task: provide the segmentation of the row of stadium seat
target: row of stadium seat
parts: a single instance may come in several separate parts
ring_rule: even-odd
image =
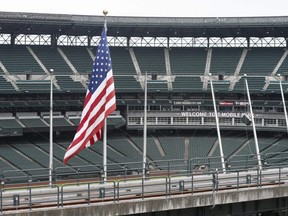
[[[12,113],[0,113],[0,130],[11,129],[28,129],[35,130],[38,128],[48,128],[50,125],[50,116],[48,112],[43,112],[39,115],[35,112],[22,112],[24,113],[18,112],[14,117]],[[58,112],[53,112],[53,127],[58,128],[64,128],[68,130],[79,125],[81,114],[81,112],[74,111],[68,111],[65,116]],[[126,123],[123,117],[119,115],[110,116],[107,120],[107,127],[117,128],[122,126]],[[0,133],[1,135],[1,130]]]
[[[154,161],[153,166],[158,166],[156,161],[163,160],[169,161],[178,160],[189,160],[193,157],[192,164],[199,164],[199,160],[206,159],[209,157],[214,158],[219,156],[219,148],[216,133],[211,131],[201,132],[198,135],[195,130],[193,135],[183,134],[169,133],[149,134],[147,141],[147,151],[148,161]],[[29,169],[30,174],[40,175],[49,164],[49,142],[47,135],[33,134],[33,136],[13,137],[7,137],[3,139],[0,145],[0,174],[6,177],[21,174],[25,175],[24,171]],[[108,138],[108,164],[112,164],[117,163],[119,168],[122,164],[127,164],[128,168],[132,169],[137,166],[131,162],[136,162],[141,163],[143,147],[143,139],[140,134],[129,134],[118,131],[114,131]],[[97,165],[97,169],[101,169],[103,150],[101,141],[81,152],[70,160],[68,166],[64,166],[62,162],[66,149],[71,141],[64,136],[54,138],[54,165],[58,172],[73,170],[76,166],[87,167],[91,165]],[[229,131],[223,134],[222,144],[225,158],[230,160],[231,164],[240,166],[240,161],[241,156],[246,155],[251,157],[255,156],[254,139],[247,135]],[[284,158],[275,157],[276,153],[283,152],[287,152],[288,148],[285,143],[287,143],[287,136],[282,137],[260,136],[259,141],[259,147],[262,157],[275,163],[280,163],[284,161]],[[244,160],[243,157],[241,166],[255,166],[255,160]],[[213,165],[217,167],[217,162]],[[210,164],[210,168],[214,167]]]
[[[0,51],[0,60],[9,74],[45,74],[37,59],[42,63],[47,70],[53,68],[56,75],[68,74],[73,75],[74,73],[69,64],[70,62],[79,74],[90,74],[92,66],[92,61],[94,57],[90,55],[87,49],[94,55],[95,50],[83,47],[64,47],[52,48],[48,46],[30,46],[28,50],[26,46],[14,46],[2,45]],[[189,74],[202,75],[205,70],[207,58],[207,49],[201,48],[169,48],[169,56],[172,74]],[[253,48],[248,51],[239,74],[270,75],[273,70],[285,51],[283,48]],[[212,48],[210,72],[213,74],[219,74],[233,75],[239,62],[244,48]],[[164,48],[148,47],[150,48],[133,48],[137,61],[142,72],[154,72],[160,74],[166,74],[166,70]],[[129,53],[129,49],[124,47],[110,47],[111,56],[115,75],[135,75],[135,68],[133,62]],[[287,72],[285,64],[288,60],[287,58],[279,69],[279,73]],[[61,50],[64,54],[64,58],[58,50]],[[28,51],[31,50],[35,56]]]
[[[122,91],[141,91],[141,85],[135,80],[136,70],[134,65],[138,63],[142,75],[146,72],[161,75],[167,75],[166,62],[170,63],[171,74],[176,76],[173,85],[173,91],[198,90],[202,90],[202,83],[199,77],[187,77],[187,75],[204,75],[204,72],[209,72],[216,75],[234,75],[238,68],[240,77],[245,74],[257,76],[266,76],[270,75],[286,51],[282,48],[253,48],[248,50],[243,48],[214,48],[210,49],[198,48],[170,48],[172,49],[150,47],[148,48],[136,48],[114,47],[110,47],[116,88]],[[84,92],[84,85],[79,81],[73,79],[73,75],[85,75],[90,74],[95,49],[83,47],[60,47],[52,49],[48,46],[14,46],[2,45],[0,51],[0,61],[4,67],[0,67],[0,71],[3,76],[0,76],[1,90],[15,91],[16,87],[11,84],[7,78],[7,75],[20,75],[31,74],[46,75],[52,67],[56,76],[57,82],[61,91],[80,91]],[[28,77],[28,80],[23,79],[16,81],[17,87],[22,91],[43,91],[47,92],[49,89],[49,82],[44,82],[36,87],[30,82]],[[253,81],[252,91],[257,89],[258,91],[262,89],[265,79],[256,77]],[[287,64],[288,58],[285,58],[276,73],[282,74],[287,72]],[[149,89],[167,90],[167,83],[163,85],[157,84],[150,84]],[[241,81],[236,85],[235,90],[239,91],[243,91],[245,85]],[[216,88],[227,90],[229,86],[218,85]],[[133,62],[131,53],[132,48],[137,62]],[[240,60],[243,60],[243,65],[239,64]],[[248,53],[244,55],[244,49]],[[64,77],[61,75],[68,75]]]

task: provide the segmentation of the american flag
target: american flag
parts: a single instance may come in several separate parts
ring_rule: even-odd
[[[94,144],[96,141],[101,139],[101,134],[102,128],[104,124],[105,119],[116,109],[116,101],[115,96],[114,81],[112,69],[111,59],[107,39],[105,26],[101,35],[101,39],[97,49],[96,56],[95,60],[93,64],[93,70],[91,74],[89,86],[86,95],[84,103],[84,107],[82,113],[81,120],[74,138],[67,150],[64,157],[64,163],[66,164],[72,157],[80,152],[84,148],[86,148]]]

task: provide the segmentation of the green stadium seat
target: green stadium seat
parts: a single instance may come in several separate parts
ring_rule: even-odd
[[[18,74],[22,75],[31,74],[40,74],[44,75],[45,73],[30,53],[26,47],[27,46],[19,46],[1,45],[0,48],[0,60],[3,64],[9,73],[17,75]]]

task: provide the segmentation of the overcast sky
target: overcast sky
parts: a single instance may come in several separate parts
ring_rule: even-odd
[[[260,16],[288,16],[288,0],[93,0],[44,0],[3,0],[0,9],[2,11],[17,12],[28,12],[47,13],[68,14],[91,15],[102,15],[103,9],[107,9],[109,13],[108,16],[136,16],[181,17],[215,17]]]

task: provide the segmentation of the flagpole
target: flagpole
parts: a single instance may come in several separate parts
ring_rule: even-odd
[[[107,120],[106,117],[104,121],[103,132],[103,181],[106,182],[107,180]]]
[[[248,83],[247,79],[247,75],[245,73],[244,76],[245,82],[247,94],[249,105],[251,118],[253,130],[255,143],[256,154],[258,162],[258,167],[260,171],[262,169],[262,165],[259,149],[258,140],[256,130],[254,118],[254,114],[253,113],[251,100],[250,95]]]
[[[210,73],[209,72],[210,81],[211,91],[213,103],[215,116],[216,125],[218,138],[218,141],[220,152],[221,161],[223,173],[225,173],[226,172],[224,158],[222,143],[220,130],[219,123],[218,112],[216,106],[215,96],[214,91],[212,78],[212,74]]]
[[[107,180],[107,119],[106,117],[104,121],[103,132],[103,181],[106,182]],[[104,18],[104,26],[106,32],[107,30],[107,16],[108,12],[107,10],[103,10]]]
[[[53,74],[54,70],[52,69],[50,69],[50,136],[49,140],[50,144],[49,157],[49,184],[51,188],[53,184]]]
[[[280,88],[282,100],[284,112],[286,122],[286,126],[287,132],[288,134],[288,120],[286,106],[285,98],[284,96],[282,84],[282,78],[280,74],[278,74]]]

